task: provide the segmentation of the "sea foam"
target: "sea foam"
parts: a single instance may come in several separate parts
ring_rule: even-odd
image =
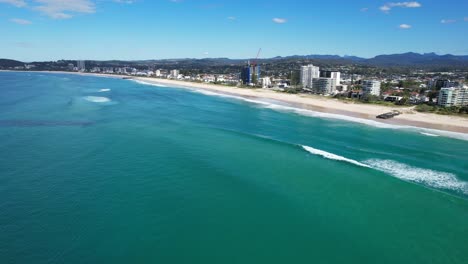
[[[358,166],[370,168],[370,166],[362,163],[355,160],[350,159],[331,153],[321,150],[317,149],[307,146],[302,146],[303,149],[312,154],[321,156],[328,159],[334,160],[347,162]]]
[[[439,135],[428,133],[424,132],[420,132],[420,134],[432,137],[439,137]]]
[[[148,82],[143,81],[139,80],[136,80],[132,79],[132,81],[133,81],[140,84],[153,86],[160,87],[169,87],[161,84],[159,84]]]
[[[321,150],[306,146],[301,146],[303,149],[312,154],[320,156],[327,159],[346,162],[359,166],[374,169],[405,181],[421,184],[432,188],[450,190],[463,193],[468,195],[468,183],[457,178],[455,174],[416,167],[411,166],[391,160],[370,159],[361,162]]]
[[[446,189],[461,192],[468,195],[468,183],[457,178],[455,174],[416,167],[411,166],[391,160],[370,159],[363,162],[376,170],[384,172],[400,179],[421,184],[440,189]]]
[[[108,92],[112,90],[110,89],[104,88],[106,89],[101,89],[97,92]]]
[[[91,96],[87,96],[85,97],[84,98],[84,99],[91,102],[100,103],[104,103],[112,101],[110,99],[106,97]]]

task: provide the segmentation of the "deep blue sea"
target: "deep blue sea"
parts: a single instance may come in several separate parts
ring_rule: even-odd
[[[291,108],[181,88],[150,85],[129,80],[64,74],[0,72],[0,263],[324,263],[468,263],[468,135],[394,126]]]

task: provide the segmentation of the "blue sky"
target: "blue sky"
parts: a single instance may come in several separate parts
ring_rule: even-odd
[[[262,48],[261,57],[316,54],[354,55],[364,57],[372,57],[376,55],[409,52],[435,52],[439,54],[468,54],[468,1],[454,0],[389,1],[371,0],[290,0],[286,1],[270,0],[90,0],[0,0],[0,58],[10,58],[24,61],[70,59],[125,59],[203,58],[209,57],[254,58],[258,49]]]

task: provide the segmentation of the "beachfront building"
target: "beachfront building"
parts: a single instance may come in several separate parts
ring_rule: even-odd
[[[429,81],[427,85],[428,86],[432,88],[438,89],[445,88],[457,87],[461,84],[460,83],[456,81],[452,81],[448,79],[433,79]]]
[[[312,83],[312,92],[319,94],[327,95],[330,94],[334,94],[336,91],[336,79],[332,78],[313,78]]]
[[[177,79],[180,73],[180,71],[175,69],[173,70],[171,70],[170,73],[169,78],[172,78]]]
[[[301,84],[303,87],[304,88],[313,88],[313,79],[315,78],[319,78],[320,76],[320,68],[311,64],[310,65],[304,66],[301,67],[300,78]]]
[[[83,60],[79,60],[78,59],[77,64],[78,71],[84,71],[86,70],[85,61]]]
[[[468,87],[460,87],[462,88],[455,87],[452,87],[448,88],[442,88],[439,93],[438,101],[438,105],[445,107],[458,106],[468,106]]]
[[[271,78],[269,77],[265,77],[260,79],[261,80],[262,88],[268,88],[272,86]]]
[[[320,77],[323,78],[331,78],[335,80],[335,83],[337,86],[341,84],[341,73],[337,71],[320,71]]]
[[[380,81],[372,80],[363,80],[362,83],[362,95],[369,95],[380,96],[381,84],[381,82]]]
[[[260,78],[260,67],[261,66],[248,64],[247,66],[242,69],[241,76],[241,80],[244,85],[255,85],[258,81]]]

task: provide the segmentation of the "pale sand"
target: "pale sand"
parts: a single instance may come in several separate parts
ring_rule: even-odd
[[[290,94],[274,91],[270,89],[254,89],[199,83],[147,77],[134,77],[118,75],[68,72],[49,72],[54,73],[74,74],[103,77],[122,78],[128,78],[149,83],[163,85],[170,87],[177,87],[203,90],[223,94],[237,96],[249,99],[253,99],[275,101],[281,104],[286,104],[293,107],[327,113],[337,114],[371,120],[386,124],[410,126],[456,132],[468,134],[468,118],[459,116],[440,115],[429,113],[421,113],[413,110],[414,107],[393,107],[378,105],[358,103],[343,101],[327,97],[304,94]],[[391,111],[392,110],[397,110],[404,113],[389,120],[376,119],[377,115]]]

